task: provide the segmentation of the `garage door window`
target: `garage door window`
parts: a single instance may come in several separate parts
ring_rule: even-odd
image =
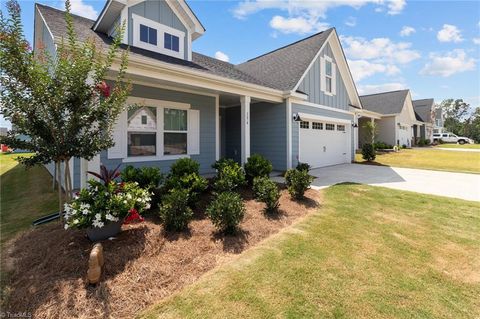
[[[312,122],[312,129],[318,130],[322,130],[323,128],[323,123],[317,122]]]
[[[325,129],[328,130],[332,131],[335,130],[335,126],[336,125],[327,123],[326,125],[325,123]]]
[[[309,122],[307,121],[301,121],[300,124],[300,128],[305,129],[309,129]]]
[[[345,125],[337,125],[337,130],[340,131],[345,132]]]

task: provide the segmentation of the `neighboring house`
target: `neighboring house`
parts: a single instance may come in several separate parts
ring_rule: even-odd
[[[434,125],[433,132],[436,133],[440,133],[444,132],[444,116],[442,108],[438,106],[438,107],[435,108]]]
[[[101,153],[90,162],[77,158],[72,160],[72,176],[74,188],[85,187],[87,178],[86,170],[98,170],[100,162],[113,169],[118,164],[141,166],[157,166],[166,172],[174,161],[183,157],[190,157],[199,162],[201,174],[213,173],[212,164],[221,157],[230,157],[243,164],[252,153],[262,154],[271,161],[275,170],[281,171],[296,166],[299,161],[306,162],[315,167],[351,162],[354,156],[354,147],[356,139],[356,115],[362,112],[362,106],[336,31],[332,28],[237,65],[230,64],[192,51],[192,43],[204,34],[206,30],[184,0],[162,1],[109,0],[96,21],[73,15],[75,29],[81,40],[92,38],[105,50],[110,46],[116,25],[125,21],[127,30],[124,36],[122,50],[130,47],[128,75],[134,85],[127,103],[140,105],[140,109],[123,113],[117,120],[113,134],[115,146]],[[41,45],[54,53],[56,46],[65,35],[64,13],[51,7],[35,4],[35,18],[34,47]],[[113,71],[109,73],[109,80],[116,79]]]
[[[392,145],[405,146],[410,147],[415,144],[414,139],[415,138],[414,125],[419,126],[423,124],[416,117],[412,102],[411,95],[409,90],[400,90],[398,91],[386,92],[375,94],[360,96],[361,103],[364,109],[381,115],[380,119],[375,120],[377,127],[377,132],[376,141],[383,142]]]
[[[419,139],[427,139],[433,142],[433,136],[435,124],[435,113],[436,115],[434,99],[422,99],[420,100],[414,100],[413,103],[416,116],[418,121],[424,122],[422,125],[414,125],[414,132],[417,143]]]

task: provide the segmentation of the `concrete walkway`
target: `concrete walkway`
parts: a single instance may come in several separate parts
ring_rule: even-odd
[[[359,164],[344,164],[310,170],[310,174],[316,177],[312,184],[312,188],[319,189],[343,182],[349,182],[360,183],[422,193],[462,199],[474,201],[480,201],[480,174],[469,174],[416,169],[388,167],[389,166],[378,166]]]
[[[438,147],[434,149],[449,151],[453,151],[470,152],[480,152],[480,149],[476,149],[460,148],[446,148]]]

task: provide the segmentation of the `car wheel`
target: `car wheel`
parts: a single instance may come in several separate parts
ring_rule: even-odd
[[[465,141],[464,140],[460,140],[457,142],[461,145],[465,144]]]

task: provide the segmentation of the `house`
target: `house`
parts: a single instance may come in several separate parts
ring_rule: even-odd
[[[128,74],[133,86],[128,102],[136,105],[141,109],[122,113],[116,122],[113,134],[115,146],[102,152],[91,161],[76,158],[72,160],[72,177],[74,188],[85,187],[87,178],[87,170],[97,170],[101,162],[111,169],[119,164],[160,167],[165,173],[176,159],[190,157],[199,162],[201,174],[213,173],[212,164],[221,157],[232,158],[243,164],[252,153],[259,153],[271,161],[275,170],[282,171],[296,166],[298,162],[305,162],[316,167],[352,162],[357,132],[356,115],[362,112],[362,106],[336,31],[332,28],[236,65],[221,61],[192,51],[193,42],[207,31],[184,0],[153,1],[109,0],[96,21],[73,15],[75,31],[81,39],[93,38],[106,50],[112,42],[116,26],[125,20],[127,31],[124,35],[122,49],[130,48]],[[65,35],[64,12],[47,6],[35,4],[35,18],[34,47],[38,49],[40,43],[54,54],[56,46]],[[115,79],[115,66],[112,66],[108,80]]]
[[[441,107],[437,107],[435,110],[434,123],[433,133],[440,133],[444,132],[444,115],[443,111]]]
[[[416,124],[414,127],[415,137],[421,139],[427,139],[433,142],[433,136],[435,124],[435,115],[436,113],[434,99],[422,99],[420,100],[414,100],[413,103],[416,116],[419,121],[423,122],[423,124],[418,126]]]
[[[410,147],[415,144],[415,139],[416,133],[414,130],[415,126],[423,125],[423,122],[419,121],[416,117],[411,97],[410,90],[400,90],[360,96],[361,103],[365,110],[372,112],[372,119],[376,124],[377,130],[376,141],[383,142],[390,145],[394,145]],[[364,135],[362,133],[365,129],[360,122],[359,126],[360,136]],[[374,115],[381,118],[373,118]]]

